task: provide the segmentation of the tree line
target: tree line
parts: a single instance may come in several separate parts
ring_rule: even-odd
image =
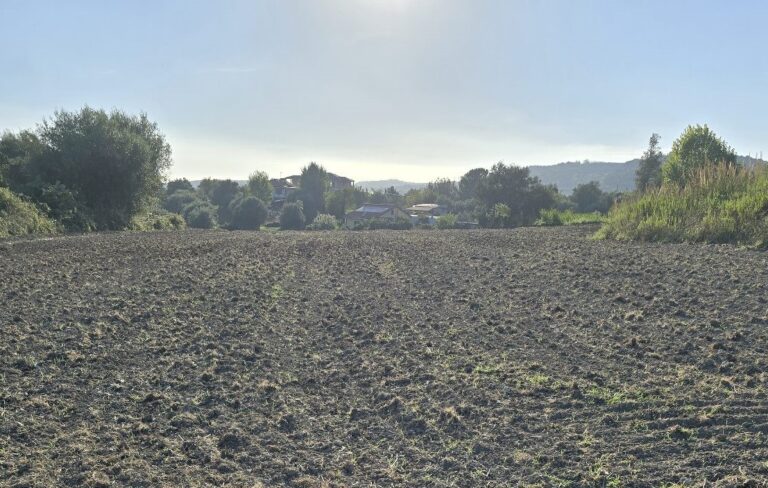
[[[485,227],[513,227],[533,224],[542,209],[571,209],[581,212],[606,212],[617,195],[603,192],[595,182],[581,185],[568,197],[559,193],[556,187],[544,184],[524,167],[499,162],[490,168],[474,168],[457,180],[439,178],[422,187],[400,195],[393,187],[378,192],[354,187],[331,191],[327,171],[314,161],[302,169],[298,187],[277,215],[270,208],[273,191],[269,176],[261,171],[254,172],[244,186],[227,179],[204,179],[196,188],[184,178],[166,182],[165,176],[172,163],[170,146],[156,124],[144,114],[132,115],[116,110],[110,112],[86,107],[74,112],[59,111],[33,129],[4,133],[0,139],[0,186],[36,209],[63,231],[81,232],[135,228],[140,221],[149,219],[150,228],[177,228],[183,226],[202,228],[258,229],[272,216],[284,229],[333,228],[350,211],[366,203],[389,203],[404,207],[422,203],[434,203],[446,206],[451,215],[444,223],[460,221],[476,222]]]

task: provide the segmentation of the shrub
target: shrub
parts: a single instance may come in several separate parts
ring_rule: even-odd
[[[605,216],[598,212],[584,212],[580,213],[569,210],[560,211],[555,209],[541,209],[539,218],[535,223],[536,226],[550,226],[573,225],[596,223],[605,222]]]
[[[438,229],[451,229],[456,227],[457,220],[457,216],[449,213],[438,218],[436,225]]]
[[[181,215],[160,210],[147,212],[136,216],[135,215],[128,228],[129,230],[146,232],[150,231],[171,230],[181,230],[187,227],[185,220]]]
[[[305,217],[301,202],[294,203],[288,203],[284,205],[280,217],[280,227],[284,230],[302,230],[305,226]]]
[[[67,231],[74,232],[87,232],[96,230],[96,224],[89,209],[82,204],[77,194],[60,183],[50,185],[45,185],[35,191],[36,200],[42,204],[46,210],[49,217],[53,218],[57,222]]]
[[[678,139],[674,141],[671,152],[662,167],[662,171],[664,182],[685,185],[689,178],[696,175],[700,170],[708,166],[723,164],[735,164],[737,158],[734,150],[705,125],[701,126],[697,125],[688,127]]]
[[[201,199],[196,192],[187,190],[178,190],[166,197],[162,207],[172,213],[182,213],[184,208],[192,203]]]
[[[232,216],[231,225],[233,229],[248,230],[258,230],[266,220],[267,216],[267,210],[265,204],[258,198],[251,196],[249,197],[241,198],[233,201],[230,205],[230,213]]]
[[[206,201],[196,200],[183,209],[184,218],[188,226],[192,228],[207,229],[215,228],[217,225],[217,208]]]
[[[685,188],[674,184],[666,184],[626,200],[614,207],[596,237],[621,240],[682,241],[721,243],[729,242],[763,248],[768,247],[768,171],[764,168],[747,169],[725,164],[703,168],[694,176],[689,178]]]
[[[0,188],[0,237],[27,235],[28,234],[52,234],[57,231],[57,227],[55,223],[33,204],[23,199],[6,188]]]
[[[333,215],[325,214],[318,214],[312,223],[306,227],[310,230],[334,230],[338,228],[336,219]]]

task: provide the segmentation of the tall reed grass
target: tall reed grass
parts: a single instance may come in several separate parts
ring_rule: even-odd
[[[683,186],[668,184],[630,197],[614,206],[596,237],[621,240],[640,240],[649,241],[731,243],[760,248],[768,248],[768,171],[765,167],[747,168],[735,165],[714,165],[701,170]]]

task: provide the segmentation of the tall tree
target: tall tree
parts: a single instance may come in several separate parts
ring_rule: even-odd
[[[461,198],[466,199],[476,198],[478,185],[488,174],[488,170],[484,168],[474,168],[463,175],[459,182],[459,189]]]
[[[249,194],[259,199],[267,205],[272,201],[273,187],[266,172],[261,171],[257,171],[250,175],[247,186]]]
[[[329,182],[327,173],[323,167],[312,161],[310,164],[302,169],[300,180],[300,191],[295,194],[295,199],[303,201],[303,212],[306,218],[307,223],[311,223],[317,214],[324,211],[324,196],[329,187]]]
[[[76,197],[80,205],[87,207],[97,229],[121,229],[127,226],[133,217],[154,204],[163,190],[164,174],[171,164],[171,149],[155,123],[151,122],[145,114],[132,116],[120,111],[95,110],[87,106],[77,112],[60,111],[39,126],[35,134],[41,145],[41,151],[33,150],[26,155],[25,172],[28,179],[23,186],[36,192],[56,184],[58,193],[67,192]],[[22,137],[27,143],[33,139]]]
[[[661,166],[663,162],[663,155],[660,149],[660,136],[654,132],[650,137],[648,147],[641,159],[636,172],[636,189],[642,192],[651,187],[656,187],[660,185],[662,180],[661,170]]]

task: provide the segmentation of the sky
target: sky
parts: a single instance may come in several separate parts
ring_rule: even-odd
[[[169,177],[243,179],[258,169],[277,177],[296,173],[311,160],[357,181],[394,178],[410,181],[428,181],[440,177],[456,178],[469,169],[501,161],[523,165],[579,160],[624,161],[640,156],[652,132],[660,133],[665,151],[688,124],[706,123],[741,154],[768,153],[768,92],[768,1],[617,0],[124,0],[0,0],[0,129],[13,131],[33,127],[56,110],[76,110],[83,106],[147,113],[158,125],[173,148],[174,162]]]

